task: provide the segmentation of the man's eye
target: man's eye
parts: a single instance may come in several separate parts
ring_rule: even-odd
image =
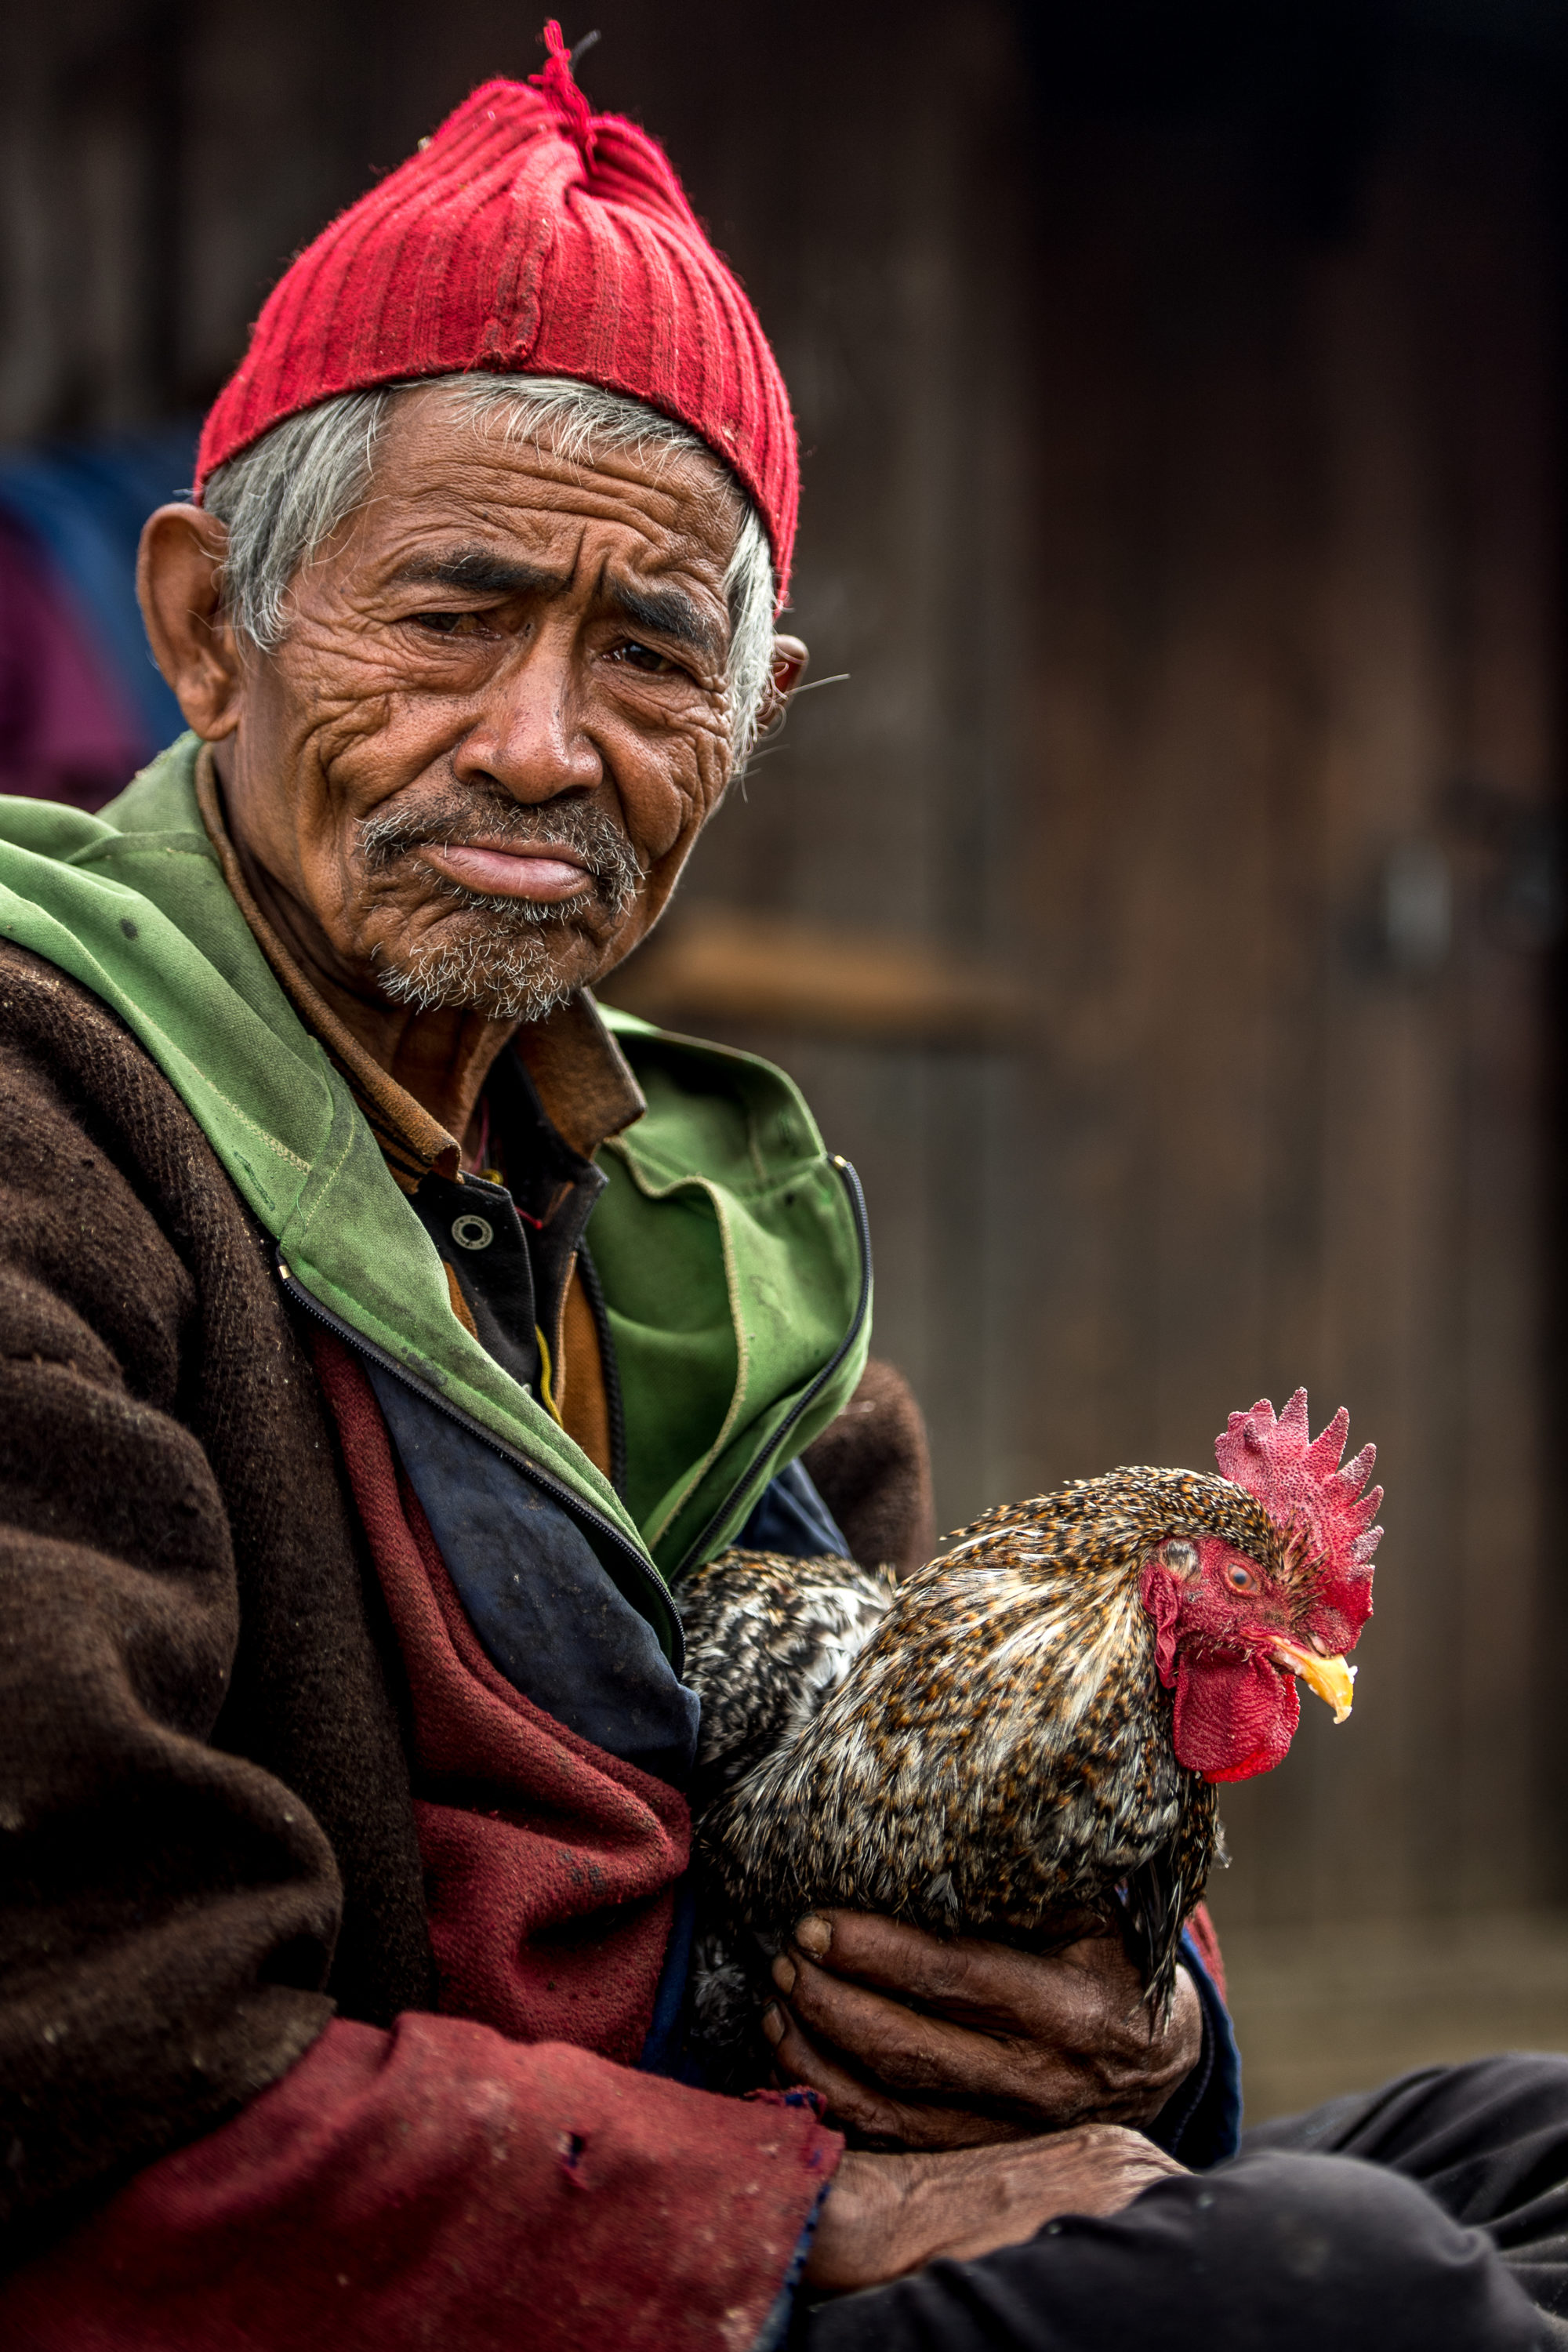
[[[450,637],[478,634],[482,625],[482,615],[472,612],[450,612],[432,611],[415,614],[410,616],[415,625],[427,633],[444,637]]]
[[[616,650],[616,657],[646,674],[659,675],[672,672],[676,666],[665,656],[637,641],[624,641]]]

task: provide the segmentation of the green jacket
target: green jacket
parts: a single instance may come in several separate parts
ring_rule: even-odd
[[[854,1171],[827,1155],[800,1094],[784,1074],[752,1056],[671,1036],[626,1014],[605,1012],[649,1103],[646,1117],[605,1149],[607,1182],[589,1232],[614,1334],[633,1468],[624,1501],[530,1391],[516,1382],[456,1320],[440,1262],[341,1077],[291,1007],[226,887],[194,797],[197,739],[187,734],[159,757],[98,817],[47,802],[0,797],[0,931],[72,975],[121,1017],[189,1108],[251,1211],[277,1244],[280,1271],[304,1302],[510,1453],[572,1505],[614,1574],[675,1654],[679,1638],[666,1581],[731,1538],[772,1475],[843,1409],[860,1374],[868,1340],[871,1267]]]

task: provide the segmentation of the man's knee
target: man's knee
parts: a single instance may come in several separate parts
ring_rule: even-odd
[[[1552,2339],[1543,2321],[1484,2238],[1450,2221],[1426,2195],[1397,2175],[1344,2158],[1269,2153],[1241,2158],[1214,2173],[1163,2181],[1111,2219],[1064,2218],[1026,2244],[970,2263],[937,2263],[923,2274],[820,2314],[808,2338],[812,2352],[845,2352],[942,2344],[945,2352],[1013,2347],[1013,2352],[1380,2352],[1406,2345],[1428,2352],[1541,2352]]]
[[[1511,2143],[1543,2134],[1561,2137],[1568,2147],[1568,2055],[1526,2053],[1482,2059],[1457,2066],[1425,2068],[1395,2079],[1373,2092],[1336,2099],[1314,2110],[1266,2124],[1247,2133],[1243,2153],[1281,2150],[1352,2155],[1426,2179],[1451,2167],[1497,2153]]]
[[[1426,2193],[1396,2172],[1347,2157],[1268,2153],[1244,2157],[1211,2176],[1169,2183],[1171,2213],[1155,2215],[1153,2195],[1138,2201],[1146,2210],[1141,2226],[1162,2242],[1170,2284],[1184,2254],[1193,2265],[1213,2345],[1249,2345],[1254,2339],[1289,2345],[1329,2338],[1341,2348],[1405,2345],[1473,2352],[1545,2342],[1546,2329],[1485,2238],[1451,2220]]]

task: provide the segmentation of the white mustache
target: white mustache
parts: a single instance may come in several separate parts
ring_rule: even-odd
[[[359,850],[369,872],[382,872],[420,848],[464,845],[472,842],[568,847],[575,853],[595,883],[599,897],[618,913],[632,904],[647,869],[623,828],[605,811],[571,805],[524,810],[510,803],[487,809],[466,801],[460,805],[392,812],[361,820],[356,829]],[[484,894],[454,883],[444,883],[444,893],[471,906],[493,906]]]

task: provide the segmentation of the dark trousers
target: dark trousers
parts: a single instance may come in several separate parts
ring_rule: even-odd
[[[1568,2058],[1521,2054],[1424,2072],[1249,2133],[1237,2158],[1210,2172],[1160,2182],[1111,2220],[1063,2219],[1026,2243],[970,2263],[938,2262],[907,2280],[817,2308],[797,2340],[820,2352],[1564,2352],[1568,2345]]]

